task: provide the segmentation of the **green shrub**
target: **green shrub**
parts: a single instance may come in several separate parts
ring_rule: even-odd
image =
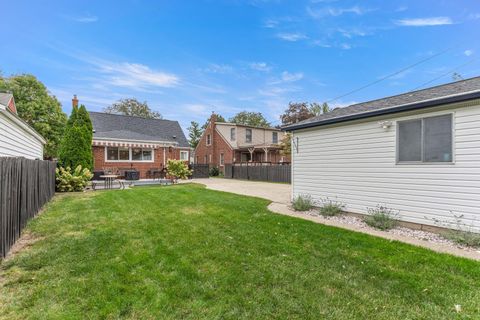
[[[322,199],[322,206],[319,211],[322,216],[334,216],[338,215],[342,213],[345,206],[343,203],[329,199],[330,198],[324,198],[326,199]]]
[[[182,160],[169,159],[167,162],[167,166],[166,167],[168,175],[174,178],[174,180],[183,179],[187,179],[192,173],[193,172],[189,169],[187,164]]]
[[[470,247],[476,247],[480,248],[480,234],[469,231],[463,230],[453,230],[443,233],[442,235],[446,238],[458,244]]]
[[[220,171],[219,168],[214,166],[209,169],[209,176],[211,176],[215,177],[220,175]]]
[[[292,202],[292,206],[295,211],[307,211],[311,209],[314,205],[314,201],[313,201],[311,196],[309,195],[298,195],[298,196],[294,198]]]
[[[368,213],[369,215],[364,218],[366,224],[377,229],[384,230],[388,230],[393,228],[397,225],[398,211],[394,211],[394,210],[385,206],[378,205],[374,208],[368,208]]]
[[[472,231],[472,225],[467,225],[464,220],[464,214],[454,214],[452,211],[451,213],[454,219],[453,224],[451,219],[443,221],[438,219],[433,219],[435,223],[441,227],[447,228],[451,229],[454,224],[454,229],[442,232],[442,236],[458,244],[471,247],[475,247],[480,248],[480,234]]]
[[[83,168],[79,165],[72,171],[69,166],[65,168],[61,167],[56,169],[56,190],[60,192],[66,192],[83,191],[88,184],[93,175],[88,168]]]
[[[59,152],[59,162],[61,166],[75,168],[80,165],[84,168],[93,169],[92,139],[93,135],[93,129],[91,120],[85,106],[81,105],[80,108],[76,107],[73,107],[70,117],[66,125],[60,145]]]

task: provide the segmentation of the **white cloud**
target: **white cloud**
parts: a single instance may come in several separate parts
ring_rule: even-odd
[[[464,51],[465,56],[468,56],[466,57],[473,55],[474,53],[474,51],[470,49]]]
[[[90,14],[87,14],[83,16],[70,17],[66,17],[69,19],[80,23],[91,23],[96,22],[100,19],[98,17]]]
[[[348,50],[352,48],[352,46],[350,44],[346,43],[342,43],[341,45],[340,43],[340,48],[344,50]]]
[[[420,18],[406,19],[396,20],[395,23],[400,26],[411,26],[416,27],[429,26],[448,25],[453,24],[453,21],[448,17],[431,17],[429,18]]]
[[[264,62],[253,62],[249,64],[250,68],[258,71],[267,72],[271,70],[271,66]]]
[[[134,89],[144,89],[147,87],[173,87],[179,85],[179,79],[176,75],[160,71],[156,71],[147,66],[142,64],[125,62],[121,63],[112,63],[104,61],[95,61],[94,64],[98,67],[98,71],[106,75],[110,83],[117,86],[128,87]]]
[[[312,17],[316,19],[322,18],[327,16],[331,16],[335,17],[350,13],[353,14],[359,15],[363,15],[367,13],[376,10],[374,9],[363,8],[359,6],[352,6],[354,7],[344,8],[337,8],[331,7],[316,9],[310,8],[312,7],[307,7],[307,13]]]
[[[185,110],[188,111],[189,114],[192,114],[198,116],[208,116],[209,112],[208,106],[200,104],[188,104],[184,106]]]
[[[363,37],[369,35],[367,34],[370,34],[365,31],[357,28],[348,29],[342,28],[338,28],[337,31],[345,37],[350,39],[354,37],[354,36],[358,36]]]
[[[277,33],[277,38],[287,41],[294,42],[308,38],[305,34],[299,33],[279,33],[278,35]]]
[[[398,7],[395,11],[396,12],[403,12],[409,9],[408,8],[407,6],[406,6],[402,6]]]
[[[210,64],[208,68],[203,69],[203,71],[211,73],[215,73],[222,74],[229,73],[233,71],[233,67],[229,65],[223,64]]]
[[[480,19],[480,13],[473,13],[468,16],[470,20],[471,19],[475,19],[473,20],[477,19]]]
[[[271,19],[269,19],[265,21],[263,25],[266,28],[274,28],[278,26],[279,22],[278,21]]]
[[[286,71],[284,71],[283,73],[282,71],[281,77],[282,81],[287,82],[293,82],[301,80],[304,76],[303,73],[300,72],[296,73],[290,73]]]

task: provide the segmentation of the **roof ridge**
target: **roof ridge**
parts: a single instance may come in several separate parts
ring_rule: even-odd
[[[95,111],[88,111],[88,113],[92,113],[116,116],[129,117],[134,118],[138,118],[148,120],[156,120],[174,122],[179,122],[176,120],[172,120],[166,119],[160,118],[162,119],[154,118],[148,118],[140,116],[132,115],[128,115],[112,113],[103,112]]]
[[[370,103],[376,101],[392,98],[409,94],[412,94],[441,87],[451,85],[457,83],[468,81],[478,78],[480,79],[480,76],[476,76],[474,77],[446,83],[418,90],[410,91],[402,93],[375,99],[365,101],[353,104],[346,106],[346,108],[362,104]]]

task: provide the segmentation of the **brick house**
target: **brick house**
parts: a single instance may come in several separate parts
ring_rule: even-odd
[[[102,170],[109,168],[119,170],[133,168],[140,172],[140,178],[149,178],[150,169],[163,169],[168,159],[179,159],[188,162],[190,157],[190,146],[178,122],[169,120],[157,119],[148,119],[140,117],[94,112],[89,112],[94,131],[92,145],[94,164],[94,170]]]
[[[217,115],[213,113],[205,130],[195,151],[195,163],[200,164],[208,164],[219,167],[222,172],[224,168],[224,164],[246,162],[259,162],[282,163],[289,162],[291,158],[281,155],[279,145],[285,134],[280,129],[255,127],[222,122],[217,122]]]

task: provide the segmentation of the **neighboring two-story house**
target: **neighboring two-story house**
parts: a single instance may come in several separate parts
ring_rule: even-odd
[[[208,164],[219,167],[222,171],[225,164],[235,163],[260,162],[279,163],[290,162],[289,158],[282,155],[280,151],[280,143],[285,134],[280,129],[272,128],[264,128],[221,122],[217,122],[217,115],[213,113],[205,130],[195,151],[195,163],[200,164]]]

